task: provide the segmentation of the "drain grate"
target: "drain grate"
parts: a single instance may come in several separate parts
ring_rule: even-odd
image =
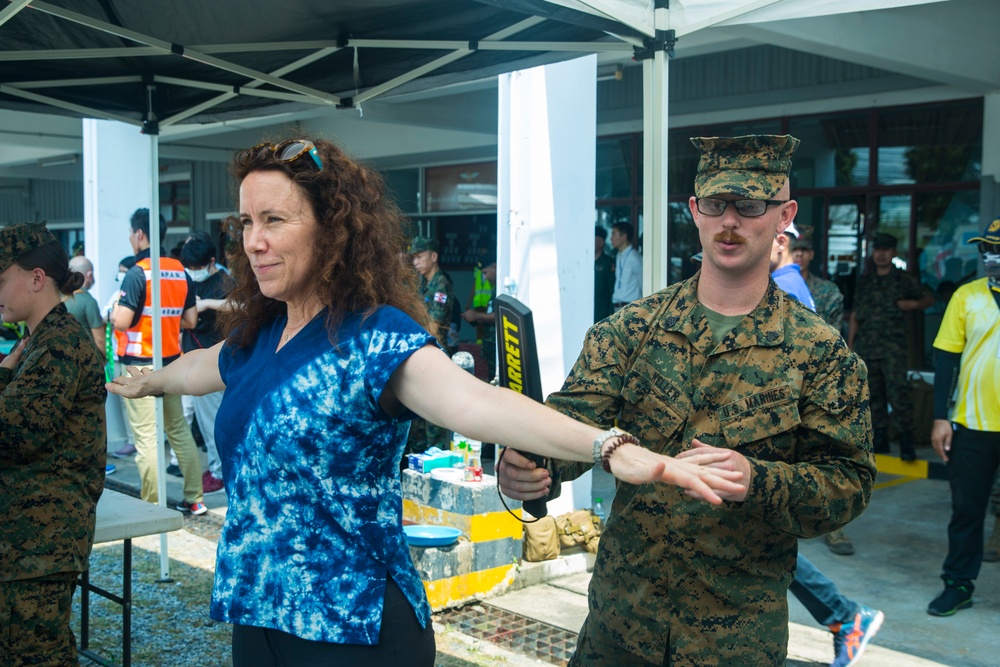
[[[575,649],[577,634],[488,604],[472,604],[459,608],[442,611],[437,616],[442,623],[451,625],[464,634],[492,642],[506,649],[540,659],[550,664],[566,667]]]

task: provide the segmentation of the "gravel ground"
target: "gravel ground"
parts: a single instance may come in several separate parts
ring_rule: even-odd
[[[159,557],[160,537],[152,536],[133,540],[133,637],[132,658],[134,667],[230,667],[231,625],[213,622],[207,615],[214,568],[218,522],[201,518],[187,518],[184,529],[168,534],[171,582],[161,583]],[[506,651],[492,644],[467,636],[435,621],[437,652],[436,667],[532,667],[546,664],[536,659]],[[121,607],[92,594],[90,649],[105,658],[121,665]],[[95,546],[91,558],[91,581],[96,585],[120,594],[123,542]],[[74,631],[80,639],[78,591],[74,612]],[[86,666],[96,664],[84,657],[79,664]]]

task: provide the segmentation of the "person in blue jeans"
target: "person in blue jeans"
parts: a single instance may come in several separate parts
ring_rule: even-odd
[[[835,659],[831,667],[848,667],[856,665],[868,644],[878,631],[884,619],[883,612],[862,605],[842,595],[835,584],[802,555],[798,554],[796,573],[789,590],[806,608],[818,623],[828,627],[834,634]],[[772,277],[778,286],[811,310],[815,311],[815,303],[797,265],[792,261],[791,242],[800,238],[800,233],[793,223],[773,240],[771,259]]]
[[[809,612],[819,624],[827,626],[834,634],[835,659],[830,667],[851,667],[857,664],[870,641],[879,630],[884,620],[884,613],[856,602],[841,594],[836,585],[800,553],[797,558],[796,574],[788,589]]]

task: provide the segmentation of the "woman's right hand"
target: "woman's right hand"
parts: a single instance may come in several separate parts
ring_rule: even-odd
[[[124,398],[133,399],[145,397],[155,393],[150,386],[151,378],[153,372],[150,368],[131,366],[126,366],[127,374],[116,377],[105,385],[107,390]]]

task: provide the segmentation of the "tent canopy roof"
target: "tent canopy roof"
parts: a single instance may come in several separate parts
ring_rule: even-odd
[[[280,112],[310,105],[352,106],[377,96],[478,78],[606,48],[629,55],[631,47],[601,31],[615,26],[611,21],[582,15],[577,23],[541,19],[521,11],[469,0],[291,0],[217,0],[201,3],[151,3],[140,0],[52,0],[46,3],[11,0],[0,16],[3,50],[0,55],[0,106],[20,110],[117,119],[137,124],[154,114],[160,124],[214,121]]]

